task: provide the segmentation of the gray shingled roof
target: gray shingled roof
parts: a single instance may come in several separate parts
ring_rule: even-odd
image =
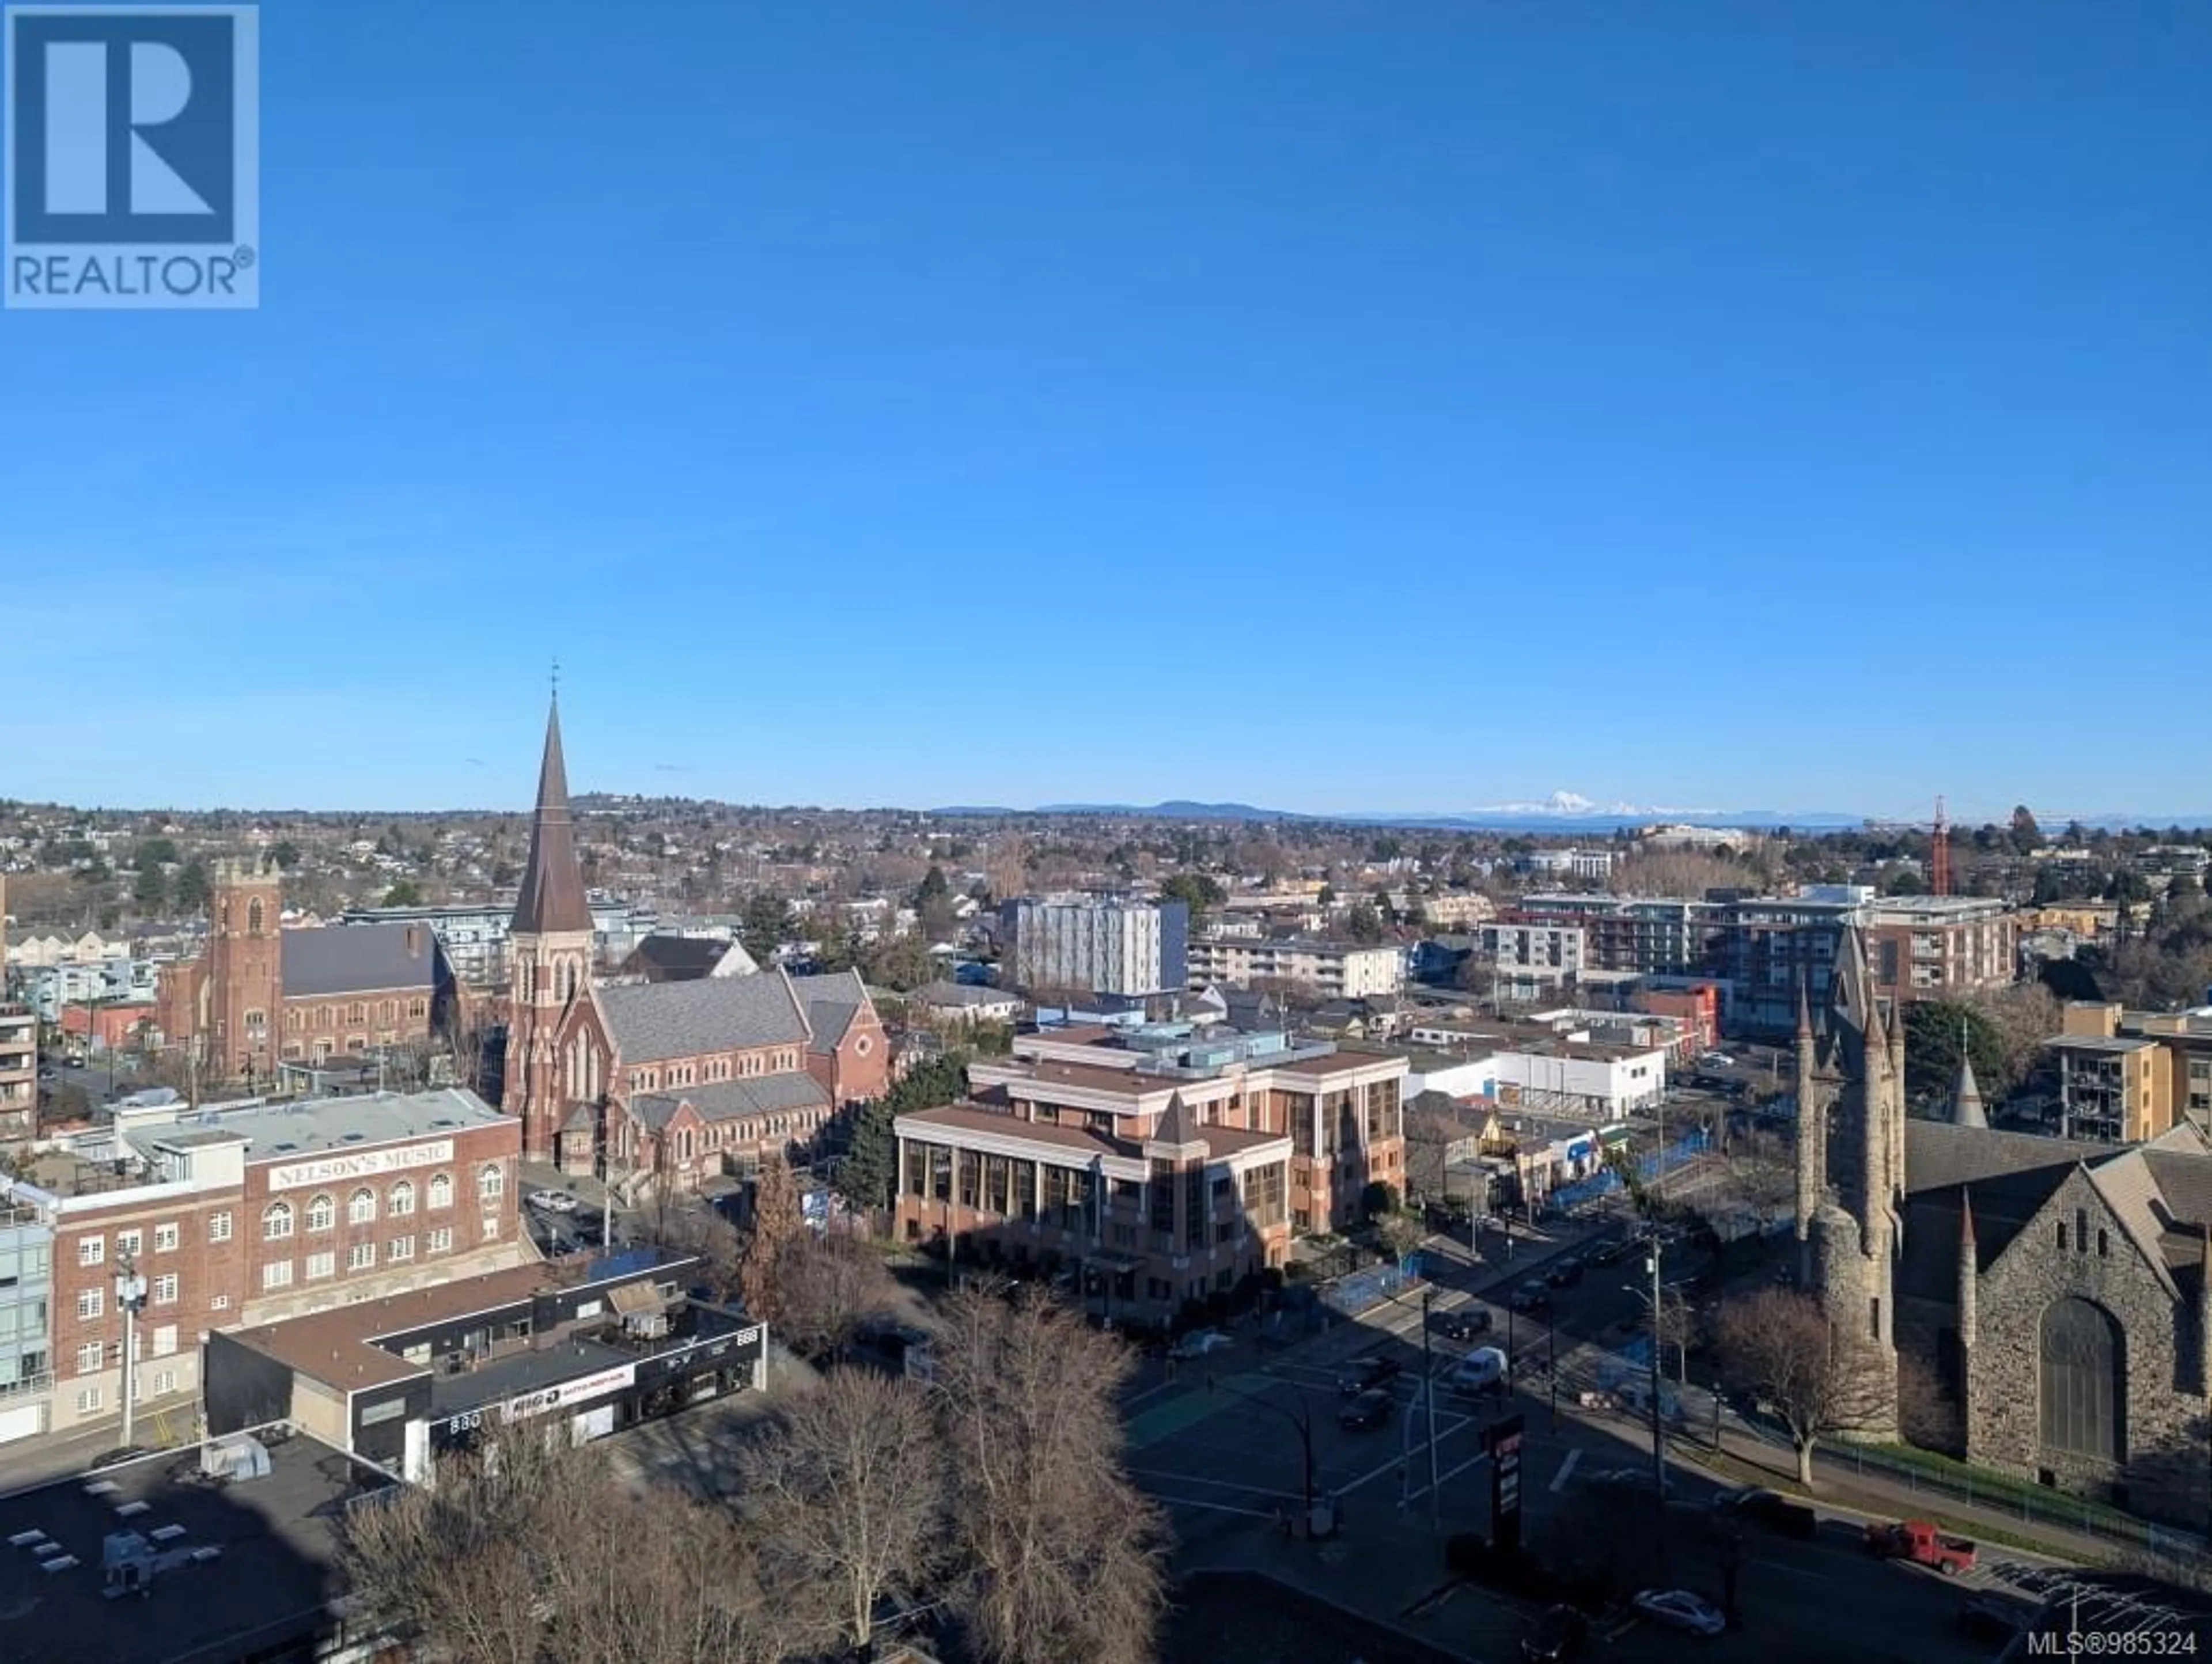
[[[714,1083],[669,1094],[642,1095],[630,1102],[630,1111],[656,1133],[666,1126],[682,1103],[689,1102],[702,1119],[711,1121],[741,1120],[757,1115],[829,1106],[828,1094],[811,1076],[799,1072],[787,1072],[745,1079]]]
[[[849,971],[790,978],[793,992],[805,1010],[812,1033],[811,1050],[825,1054],[835,1050],[862,1007],[870,1004],[866,987],[857,971]]]
[[[805,1043],[810,1038],[808,1025],[788,980],[779,972],[666,983],[605,987],[594,990],[621,1064],[624,1066],[735,1048],[781,1043]]]
[[[2172,1297],[2179,1292],[2160,1244],[2162,1227],[2158,1213],[2162,1204],[2158,1186],[2141,1150],[2130,1150],[2091,1169],[2088,1179]]]
[[[383,923],[283,930],[281,937],[283,990],[288,998],[339,995],[391,990],[431,991],[435,986],[438,950],[435,936],[427,925]],[[411,931],[415,950],[408,949]]]
[[[1913,1118],[1906,1120],[1906,1183],[1910,1193],[1955,1187],[1958,1184],[2054,1167],[2070,1169],[2086,1153],[2081,1145],[2039,1135],[1960,1127],[1950,1122]]]

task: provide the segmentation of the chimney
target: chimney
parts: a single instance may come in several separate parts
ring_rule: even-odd
[[[405,930],[405,950],[409,958],[419,957],[422,952],[421,939],[421,926],[409,923]]]

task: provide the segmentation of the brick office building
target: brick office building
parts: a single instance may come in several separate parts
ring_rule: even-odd
[[[216,864],[208,940],[198,958],[161,967],[155,1019],[163,1042],[184,1044],[209,1078],[265,1085],[274,1080],[278,1060],[317,1061],[425,1041],[452,1030],[459,1015],[460,988],[438,938],[426,924],[403,923],[282,929],[280,875],[272,862],[257,858]]]
[[[466,1091],[450,1090],[406,1096],[384,1095],[193,1115],[179,1107],[122,1114],[99,1142],[40,1157],[34,1178],[11,1185],[9,1201],[40,1230],[39,1256],[50,1278],[43,1370],[26,1372],[16,1391],[40,1394],[45,1410],[7,1423],[15,1436],[105,1421],[119,1412],[124,1326],[117,1278],[127,1272],[145,1282],[135,1327],[138,1401],[148,1407],[189,1406],[198,1386],[200,1344],[210,1331],[269,1321],[518,1265],[537,1258],[516,1218],[516,1125]],[[38,1400],[0,1401],[17,1413]]]
[[[966,1251],[1018,1266],[1079,1268],[1090,1309],[1142,1321],[1168,1319],[1185,1303],[1231,1291],[1245,1278],[1284,1264],[1292,1235],[1347,1225],[1358,1217],[1365,1185],[1378,1178],[1404,1188],[1403,1057],[1338,1052],[1326,1046],[1277,1049],[1207,1066],[1187,1051],[1165,1060],[1118,1046],[1100,1029],[1018,1037],[1013,1059],[971,1065],[974,1102],[899,1117],[897,1229],[908,1242],[951,1240]]]
[[[549,716],[528,859],[510,932],[511,990],[505,1055],[503,1107],[521,1121],[524,1153],[580,1174],[624,1170],[683,1191],[812,1136],[841,1105],[879,1096],[889,1086],[889,1046],[879,1018],[857,974],[793,978],[780,969],[674,981],[594,984],[590,976],[591,920],[573,830],[557,704]]]

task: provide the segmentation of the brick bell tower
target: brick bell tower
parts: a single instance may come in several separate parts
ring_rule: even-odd
[[[217,862],[214,872],[201,1032],[203,1063],[213,1078],[258,1088],[273,1084],[283,999],[280,876],[273,863],[259,855]]]
[[[529,1159],[551,1161],[569,1096],[561,1069],[559,1042],[562,1027],[573,1005],[586,999],[594,931],[575,847],[556,694],[549,715],[529,855],[510,929],[511,980],[502,1108],[521,1119],[523,1152]]]

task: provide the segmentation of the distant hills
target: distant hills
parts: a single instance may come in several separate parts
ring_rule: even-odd
[[[1789,812],[1765,810],[1724,811],[1644,808],[1624,805],[1601,806],[1566,793],[1543,803],[1505,805],[1459,811],[1357,811],[1325,815],[1267,808],[1237,802],[1210,803],[1177,799],[1152,804],[1077,803],[1048,805],[1028,810],[999,806],[960,805],[933,809],[927,812],[945,817],[980,817],[1021,815],[1076,815],[1204,822],[1295,822],[1444,829],[1604,835],[1661,822],[1749,830],[1786,827],[1826,830],[1859,826],[1864,817],[1832,811]]]

